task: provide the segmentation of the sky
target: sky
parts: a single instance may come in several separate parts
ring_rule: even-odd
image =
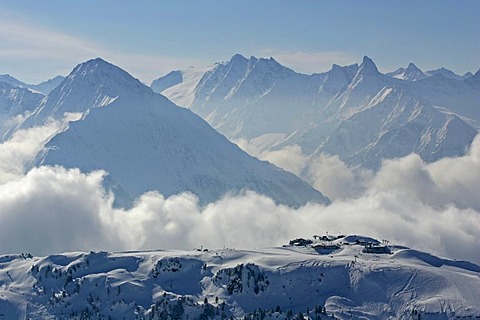
[[[256,1],[251,0],[235,1],[214,0],[202,1],[158,1],[154,0],[134,1],[93,0],[75,1],[52,0],[48,1],[0,0],[0,74],[10,74],[24,82],[34,84],[59,75],[66,75],[79,63],[92,58],[101,57],[125,69],[147,84],[172,70],[182,69],[193,65],[201,67],[227,60],[237,52],[245,56],[273,57],[283,64],[299,72],[310,73],[327,71],[333,63],[344,65],[360,62],[365,54],[373,59],[381,71],[388,72],[412,62],[425,71],[445,67],[459,74],[469,71],[476,72],[480,67],[480,2],[476,0],[422,1],[410,0],[396,1],[370,0],[366,1],[350,0],[328,1],[307,0],[301,1],[272,0]]]

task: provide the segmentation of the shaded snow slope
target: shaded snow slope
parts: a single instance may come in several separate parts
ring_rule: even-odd
[[[179,319],[217,319],[252,315],[266,319],[287,319],[300,313],[313,319],[331,317],[338,319],[431,319],[474,318],[480,316],[480,266],[465,261],[453,261],[403,247],[383,244],[369,237],[353,236],[337,239],[331,236],[313,240],[308,244],[246,251],[229,249],[213,250],[128,252],[120,253],[94,252],[87,253],[75,252],[35,258],[27,254],[0,256],[0,313],[9,317],[40,319],[52,317],[59,319],[101,318],[162,319],[167,316]]]
[[[107,180],[108,187],[115,191],[120,204],[126,204],[147,191],[157,190],[166,196],[188,191],[198,195],[202,204],[217,200],[228,193],[238,193],[248,189],[269,196],[276,202],[296,207],[311,202],[328,203],[328,199],[297,177],[270,164],[251,157],[214,130],[203,120],[187,109],[179,108],[162,95],[157,94],[124,71],[100,59],[95,59],[82,64],[75,68],[62,84],[49,95],[37,112],[28,119],[34,123],[41,123],[50,117],[59,117],[66,112],[81,112],[85,115],[81,120],[70,123],[68,129],[52,138],[39,158],[37,165],[61,165],[69,168],[77,167],[86,172],[102,168],[109,173]]]

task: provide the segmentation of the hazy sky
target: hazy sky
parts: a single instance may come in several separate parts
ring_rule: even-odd
[[[46,1],[0,0],[0,74],[8,73],[28,83],[36,83],[59,74],[65,75],[78,63],[94,57],[100,56],[120,66],[147,83],[171,70],[184,68],[191,65],[202,66],[229,59],[235,52],[248,56],[273,56],[282,63],[300,72],[310,73],[327,71],[332,63],[345,64],[360,62],[363,55],[367,55],[375,61],[381,71],[389,71],[413,62],[426,71],[443,66],[460,74],[477,71],[480,66],[480,0],[432,1],[405,0],[399,1],[323,1],[313,0],[291,1],[278,0],[206,1],[161,1],[155,0],[133,1],[91,0],[75,1],[53,0]]]

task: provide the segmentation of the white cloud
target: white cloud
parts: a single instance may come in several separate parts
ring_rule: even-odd
[[[332,156],[323,153],[313,158],[307,164],[303,176],[312,186],[321,191],[332,200],[345,199],[349,199],[358,196],[364,192],[366,187],[366,182],[370,180],[373,173],[366,169],[349,167],[337,156]]]
[[[55,133],[61,128],[60,122],[52,121],[43,126],[29,129],[24,129],[16,131],[10,139],[0,144],[0,184],[16,179],[24,175],[26,167],[27,169],[30,163],[41,150],[45,144],[51,137]]]
[[[269,198],[250,192],[242,196],[228,197],[200,208],[197,197],[190,194],[182,194],[166,198],[155,192],[145,193],[130,210],[112,208],[112,196],[106,194],[101,185],[103,171],[84,174],[75,169],[67,170],[60,167],[40,167],[32,170],[19,180],[8,182],[0,187],[0,240],[3,252],[32,252],[37,255],[72,250],[115,250],[168,248],[191,249],[202,245],[212,248],[232,247],[237,248],[256,248],[283,244],[298,236],[310,236],[328,231],[366,234],[454,258],[471,260],[479,263],[477,240],[480,236],[480,213],[472,209],[459,209],[453,206],[438,208],[414,201],[399,193],[385,191],[366,195],[351,200],[335,201],[331,206],[310,205],[297,209],[277,205]]]
[[[281,63],[298,72],[301,72],[309,74],[313,73],[324,72],[330,70],[333,64],[348,65],[352,64],[358,61],[357,58],[345,52],[338,51],[330,52],[332,51],[318,52],[288,51],[273,49],[265,49],[258,52],[259,56],[271,56]]]
[[[312,158],[304,155],[301,147],[297,145],[288,146],[274,151],[265,150],[263,146],[257,145],[255,141],[249,141],[245,139],[239,139],[234,142],[246,152],[262,160],[268,161],[283,169],[291,172],[301,177],[322,193],[332,200],[352,198],[361,194],[366,188],[366,184],[370,179],[373,173],[368,170],[360,168],[352,168],[347,166],[338,156],[334,156],[323,154]]]
[[[297,175],[301,175],[303,169],[308,165],[309,158],[303,154],[301,147],[295,145],[291,146],[287,146],[279,150],[269,151],[264,151],[258,155],[263,159],[267,160],[279,167],[280,167]]]
[[[451,204],[460,208],[472,208],[480,212],[480,133],[472,143],[471,149],[465,156],[456,158],[445,158],[430,164],[423,162],[418,155],[412,154],[404,158],[384,161],[380,170],[372,180],[369,187],[370,192],[388,191],[402,193],[412,201],[417,201],[434,206],[445,206]]]

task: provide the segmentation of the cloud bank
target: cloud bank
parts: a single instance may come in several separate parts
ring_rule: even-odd
[[[296,209],[276,204],[267,197],[250,192],[237,196],[228,196],[203,208],[195,195],[184,193],[167,198],[155,191],[142,195],[130,209],[112,208],[114,196],[106,192],[101,185],[106,173],[102,171],[83,173],[78,170],[59,167],[46,167],[34,168],[25,174],[21,170],[12,178],[3,178],[0,188],[0,253],[29,252],[39,255],[78,250],[124,250],[166,248],[189,249],[204,246],[211,248],[256,248],[281,245],[296,237],[310,237],[314,234],[331,233],[364,234],[451,258],[468,260],[479,263],[478,244],[480,237],[480,199],[478,192],[480,185],[480,135],[475,140],[469,153],[462,157],[444,159],[428,165],[415,155],[386,161],[376,174],[366,175],[345,165],[337,158],[324,155],[305,168],[296,168],[310,174],[317,184],[334,183],[336,175],[339,179],[332,192],[343,194],[329,206],[312,204]],[[23,132],[25,140],[32,139],[30,132]],[[299,156],[297,148],[290,148],[295,157]],[[280,158],[289,163],[285,152]],[[28,151],[26,147],[22,156],[27,159]],[[5,148],[7,141],[0,148]]]

